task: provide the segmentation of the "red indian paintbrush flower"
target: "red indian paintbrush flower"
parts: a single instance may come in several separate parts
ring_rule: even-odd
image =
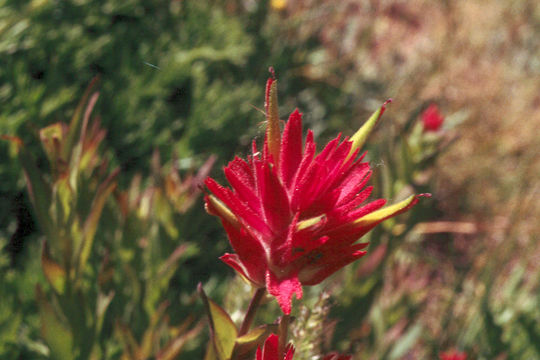
[[[427,109],[423,111],[421,116],[422,120],[423,126],[424,131],[429,132],[433,132],[438,131],[444,122],[444,117],[440,113],[437,104],[431,104]]]
[[[316,285],[342,267],[365,255],[364,249],[369,243],[357,243],[358,239],[382,221],[405,211],[415,204],[418,196],[412,196],[397,204],[381,209],[386,201],[381,199],[365,203],[372,191],[372,186],[366,187],[371,171],[368,163],[362,161],[363,155],[358,158],[359,149],[363,144],[368,134],[384,111],[386,102],[353,137],[341,140],[341,135],[329,142],[317,156],[313,132],[309,130],[303,147],[301,115],[296,109],[290,116],[281,137],[277,105],[277,80],[268,79],[265,105],[268,123],[262,154],[258,152],[254,141],[252,155],[245,160],[237,157],[224,168],[225,175],[232,189],[221,186],[210,177],[204,183],[213,194],[205,197],[207,212],[220,217],[235,253],[222,255],[221,259],[258,288],[266,287],[269,293],[275,296],[285,315],[290,313],[293,293],[299,300],[302,296],[302,285]]]
[[[284,354],[279,354],[278,346],[279,340],[278,336],[272,333],[265,341],[263,348],[258,347],[256,354],[256,360],[292,360],[295,351],[293,346],[290,343],[285,349]]]

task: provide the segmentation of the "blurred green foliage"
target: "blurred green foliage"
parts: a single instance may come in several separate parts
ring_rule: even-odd
[[[282,119],[297,106],[320,143],[339,132],[352,135],[362,121],[388,97],[397,98],[367,146],[374,171],[375,195],[397,201],[410,192],[438,191],[453,208],[432,202],[377,229],[370,236],[369,255],[322,285],[305,291],[305,308],[298,309],[293,338],[307,357],[332,349],[380,359],[435,358],[441,350],[456,347],[479,359],[526,359],[539,357],[540,322],[538,240],[523,219],[534,216],[536,163],[530,160],[535,139],[522,144],[511,139],[535,133],[534,120],[511,127],[513,136],[495,138],[482,151],[491,157],[467,162],[480,137],[502,127],[483,120],[500,117],[503,110],[521,106],[524,95],[509,97],[507,91],[496,93],[499,81],[520,94],[537,88],[539,7],[526,0],[494,6],[495,2],[422,2],[378,4],[349,0],[336,4],[330,0],[285,2],[285,10],[272,8],[269,1],[212,0],[90,1],[0,0],[0,134],[18,136],[31,160],[18,158],[20,146],[0,141],[0,245],[0,357],[28,359],[71,357],[75,348],[80,355],[100,358],[173,357],[182,349],[184,358],[201,358],[204,347],[204,335],[196,336],[203,306],[193,298],[196,283],[202,280],[213,299],[224,299],[233,320],[238,321],[249,299],[249,291],[237,282],[231,284],[216,257],[228,249],[224,233],[195,200],[196,175],[185,177],[188,169],[202,167],[211,154],[218,154],[216,169],[235,154],[247,152],[251,139],[263,133],[263,85],[272,64],[279,78]],[[58,168],[74,169],[70,163],[50,161],[56,147],[42,143],[64,130],[58,123],[72,117],[77,103],[95,75],[101,79],[94,115],[106,132],[96,157],[107,166],[77,175],[85,190],[61,186]],[[427,234],[414,226],[419,220],[433,220],[451,212],[458,220],[472,208],[490,209],[486,234]],[[91,212],[91,200],[115,166],[120,168],[92,236],[84,235],[83,224]],[[448,113],[443,136],[422,134],[417,115],[435,98]],[[471,106],[475,131],[461,132],[463,157],[437,164],[456,137],[452,129],[466,120]],[[49,191],[34,210],[22,174],[32,164]],[[57,233],[70,241],[89,241],[88,258],[74,271],[79,255],[59,246]],[[510,205],[494,201],[489,185],[501,183],[518,194]],[[494,21],[496,33],[482,34],[494,25],[482,17],[488,7],[504,15],[506,30]],[[507,120],[534,118],[535,110],[524,106]],[[476,185],[474,194],[446,185],[462,180],[461,186]],[[60,343],[47,335],[47,326],[71,341]],[[495,218],[493,209],[510,208],[510,219]],[[269,303],[271,316],[258,320],[271,321],[279,310]],[[329,340],[323,344],[314,340],[323,332]],[[431,44],[442,44],[435,53],[424,47]],[[49,246],[41,263],[43,237]],[[67,281],[75,287],[70,293],[62,290]],[[519,162],[522,173],[509,172]],[[475,70],[488,74],[479,81]],[[333,295],[320,297],[323,288]],[[511,150],[501,156],[499,147]],[[428,20],[440,27],[431,30]],[[509,76],[521,70],[523,77]]]

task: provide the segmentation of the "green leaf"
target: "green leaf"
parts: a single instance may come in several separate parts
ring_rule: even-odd
[[[488,296],[485,294],[481,304],[481,311],[483,315],[484,322],[485,334],[489,343],[490,347],[490,352],[493,357],[503,352],[507,347],[503,340],[503,329],[496,323],[488,303]]]
[[[152,314],[149,325],[147,327],[143,336],[141,347],[141,351],[144,357],[148,357],[152,354],[152,350],[155,345],[159,342],[159,332],[158,325],[163,322],[163,318],[169,303],[168,301],[163,301],[159,306],[156,311]]]
[[[47,241],[44,239],[42,251],[41,263],[44,274],[49,283],[58,294],[63,294],[64,292],[66,281],[66,272],[60,265],[50,258],[49,250],[47,245]]]
[[[210,325],[211,338],[214,346],[215,353],[219,360],[226,360],[230,359],[234,349],[236,340],[238,335],[238,331],[234,323],[226,311],[213,301],[206,296],[201,284],[198,285],[198,290],[205,305],[209,319]]]
[[[209,343],[208,341],[207,349],[205,355],[204,360],[218,360],[213,342],[211,340]]]
[[[98,295],[96,306],[96,323],[95,328],[96,334],[99,334],[101,331],[107,308],[108,308],[115,294],[114,291],[111,291],[106,295],[100,292]]]
[[[31,200],[35,211],[38,222],[46,236],[50,239],[54,239],[54,226],[50,219],[49,211],[49,207],[51,203],[51,190],[50,185],[46,183],[41,174],[31,153],[28,152],[19,138],[7,136],[2,136],[3,139],[11,142],[15,147],[19,162],[23,168],[29,194]]]
[[[46,299],[44,294],[38,284],[36,288],[36,296],[41,318],[41,332],[44,339],[50,349],[51,357],[53,359],[63,360],[64,359],[69,360],[75,358],[73,346],[73,336],[69,329],[59,318],[53,307]]]
[[[522,314],[518,317],[518,321],[524,329],[529,339],[529,342],[535,350],[540,357],[540,332],[539,328],[538,323],[534,318],[524,314]]]
[[[84,224],[83,231],[83,240],[77,252],[78,256],[78,261],[77,266],[79,273],[82,273],[91,251],[93,241],[105,202],[116,186],[116,177],[118,176],[120,169],[116,169],[99,187],[92,203],[89,215]]]
[[[404,356],[406,352],[414,346],[418,338],[421,334],[423,329],[420,324],[416,324],[403,336],[398,340],[392,349],[391,353],[389,355],[389,359],[400,359]]]
[[[237,338],[235,344],[233,354],[233,358],[243,355],[254,349],[259,345],[262,345],[268,336],[272,333],[277,333],[278,329],[278,326],[274,324],[266,324],[268,325],[263,325],[251,330],[251,331],[244,335]]]
[[[142,356],[142,352],[133,335],[130,329],[124,323],[117,322],[115,327],[115,331],[117,336],[122,344],[124,349],[124,358],[131,359],[140,359],[145,358]]]

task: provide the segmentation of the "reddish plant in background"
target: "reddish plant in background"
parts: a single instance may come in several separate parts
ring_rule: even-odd
[[[464,352],[460,352],[456,350],[451,350],[440,354],[440,360],[466,360],[467,358],[467,354]]]
[[[441,114],[437,105],[432,103],[427,109],[423,111],[421,115],[423,127],[424,131],[429,132],[433,132],[438,131],[444,122],[444,118]]]
[[[220,217],[235,253],[222,255],[221,259],[257,288],[265,289],[276,298],[284,314],[290,314],[293,293],[299,300],[302,296],[302,285],[316,285],[342,267],[365,255],[364,249],[369,243],[357,243],[358,239],[384,220],[406,211],[418,202],[418,196],[412,196],[402,202],[382,209],[387,200],[379,199],[366,203],[372,191],[372,186],[365,187],[371,175],[370,165],[362,161],[364,155],[358,157],[359,151],[368,134],[384,111],[386,102],[353,137],[342,139],[341,135],[329,142],[319,154],[315,156],[316,148],[312,131],[309,130],[303,147],[301,114],[296,110],[290,115],[282,136],[279,127],[277,100],[277,80],[270,78],[267,83],[265,108],[268,122],[262,154],[258,151],[254,142],[252,155],[245,160],[237,157],[224,168],[225,175],[232,189],[221,186],[215,180],[208,178],[205,184],[213,194],[205,197],[207,212]]]
[[[333,352],[324,356],[322,360],[350,360],[352,359],[352,355],[344,355],[334,352]]]

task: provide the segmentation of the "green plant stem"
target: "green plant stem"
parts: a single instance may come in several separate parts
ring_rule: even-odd
[[[239,332],[238,336],[242,336],[248,332],[252,324],[257,310],[263,297],[264,297],[266,290],[265,288],[258,288],[255,293],[250,303],[244,319]]]
[[[281,358],[284,354],[288,339],[288,329],[290,321],[290,315],[283,315],[281,318],[278,330],[278,335],[279,339],[278,346],[278,353],[280,357]]]

